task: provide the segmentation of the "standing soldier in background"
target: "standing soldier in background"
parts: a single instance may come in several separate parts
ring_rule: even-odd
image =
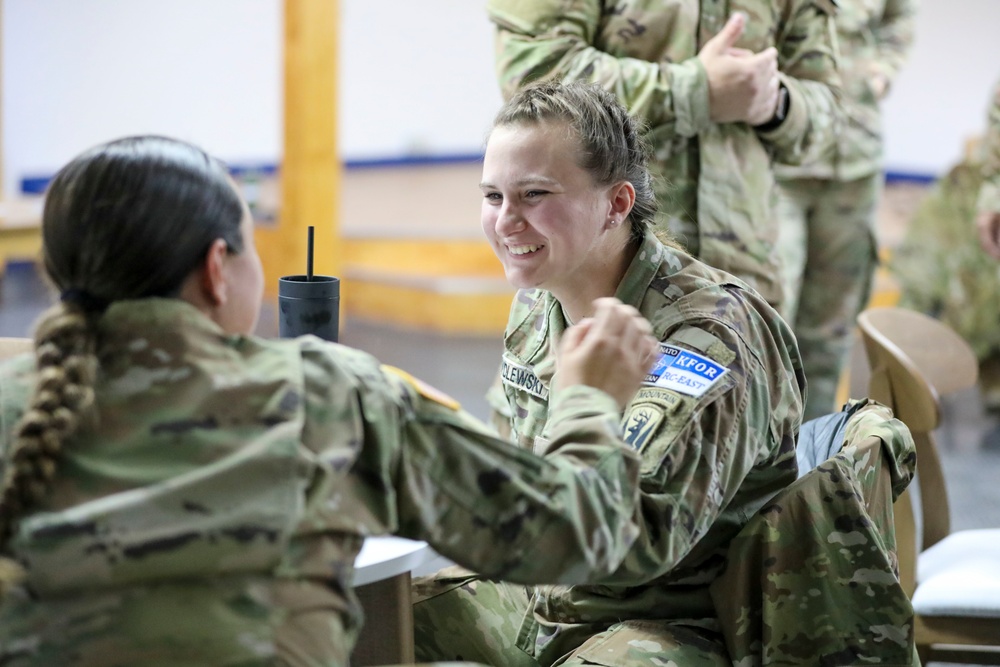
[[[596,82],[617,95],[630,111],[645,123],[654,152],[652,166],[661,213],[657,225],[668,229],[697,258],[747,281],[775,306],[782,298],[777,240],[776,199],[771,159],[794,164],[828,149],[835,139],[835,122],[839,112],[833,89],[839,86],[832,21],[836,9],[832,0],[733,0],[729,3],[670,0],[488,0],[489,18],[498,26],[497,69],[505,98],[533,80],[550,78]]]
[[[978,212],[976,222],[982,247],[994,258],[1000,260],[1000,82],[998,82],[994,91],[993,101],[989,112],[987,130],[982,147],[983,165],[982,172],[984,180],[979,192],[977,207]]]
[[[875,225],[882,182],[882,137],[879,105],[912,47],[917,0],[839,0],[836,22],[840,52],[838,64],[843,86],[844,123],[833,150],[825,159],[799,165],[775,164],[779,184],[780,250],[785,293],[781,313],[793,326],[799,344],[808,385],[804,419],[815,418],[834,410],[838,383],[849,352],[855,318],[868,301],[877,260]]]

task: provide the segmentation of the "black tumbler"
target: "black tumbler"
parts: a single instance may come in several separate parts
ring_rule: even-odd
[[[313,275],[311,281],[307,275],[292,275],[279,278],[279,337],[284,338],[292,338],[306,334],[313,334],[327,341],[338,342],[339,317],[340,279],[332,276]]]

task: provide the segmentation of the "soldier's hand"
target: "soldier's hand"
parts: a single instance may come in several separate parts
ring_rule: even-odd
[[[983,249],[995,259],[1000,260],[1000,212],[982,211],[977,215],[976,224],[980,243]]]
[[[614,297],[594,300],[594,314],[567,330],[560,341],[557,356],[557,388],[581,384],[601,389],[613,397],[621,409],[632,399],[655,360],[659,345],[652,336],[650,323],[633,307],[623,304]]]
[[[740,12],[731,16],[722,30],[705,44],[697,56],[705,68],[709,86],[709,109],[711,121],[718,123],[745,122],[754,125],[765,123],[773,117],[777,106],[779,85],[776,48],[771,47],[758,53],[734,47],[745,29],[746,16]]]

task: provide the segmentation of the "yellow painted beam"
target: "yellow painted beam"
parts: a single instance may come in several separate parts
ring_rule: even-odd
[[[314,271],[318,274],[340,275],[342,257],[337,209],[340,194],[341,172],[336,139],[337,95],[337,68],[339,3],[335,0],[284,0],[284,106],[283,152],[280,171],[281,204],[275,225],[258,226],[256,237],[265,271],[267,289],[274,295],[279,276],[305,273],[307,228],[311,225],[315,227]]]
[[[355,268],[386,271],[415,276],[468,276],[504,278],[503,268],[487,241],[483,239],[367,239],[347,238],[343,240],[344,258],[344,272],[348,273]]]

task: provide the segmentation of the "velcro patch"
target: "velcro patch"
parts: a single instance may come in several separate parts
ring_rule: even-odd
[[[727,368],[707,357],[691,351],[660,342],[660,355],[648,373],[644,382],[645,385],[659,387],[687,395],[697,397],[701,396],[728,372]]]
[[[506,385],[525,391],[532,395],[544,400],[548,399],[549,391],[547,388],[530,368],[516,364],[504,357],[502,360],[501,375],[502,382]]]

